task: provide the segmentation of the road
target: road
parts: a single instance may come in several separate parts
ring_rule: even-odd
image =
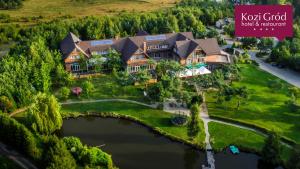
[[[281,69],[277,67],[273,66],[268,63],[263,62],[261,59],[256,57],[256,51],[249,51],[250,56],[251,54],[251,59],[257,61],[255,62],[259,63],[259,67],[263,70],[264,70],[273,75],[293,85],[299,88],[300,88],[300,73],[294,71],[289,69]],[[230,48],[232,45],[234,41],[234,40],[224,35],[221,35],[221,37],[225,39],[227,43],[227,45],[223,45],[221,48],[221,49]],[[279,42],[275,40],[275,44]]]
[[[249,51],[250,56],[251,54],[251,59],[257,61],[255,62],[259,63],[259,67],[264,70],[275,76],[276,76],[281,79],[291,84],[300,88],[300,73],[293,71],[289,69],[281,69],[277,67],[273,66],[268,63],[263,62],[262,60],[256,57],[256,51]]]
[[[21,168],[26,169],[38,169],[37,167],[23,156],[17,152],[13,150],[4,144],[0,142],[0,154],[1,154],[7,157],[13,161],[21,167]]]

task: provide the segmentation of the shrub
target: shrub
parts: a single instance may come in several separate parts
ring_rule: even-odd
[[[272,132],[274,133],[270,133],[269,137],[266,139],[265,144],[262,151],[262,160],[267,164],[269,164],[275,166],[279,164],[280,162],[280,156],[281,152],[280,145],[280,141],[279,137],[276,133]]]
[[[191,100],[191,104],[193,105],[194,104],[198,104],[198,105],[202,104],[203,100],[203,99],[202,95],[195,95],[197,96],[193,96]]]
[[[69,88],[67,87],[62,87],[60,90],[60,98],[64,100],[67,100],[68,99],[71,92]]]
[[[293,151],[291,156],[290,157],[290,158],[287,163],[287,168],[290,169],[300,169],[300,146],[298,145],[297,145],[293,147]]]
[[[190,110],[191,114],[191,118],[188,124],[188,134],[190,138],[194,137],[199,133],[200,129],[199,112],[200,112],[199,105],[197,104],[195,104],[191,106]]]
[[[92,82],[89,81],[91,80],[89,80],[85,81],[82,85],[82,86],[84,94],[88,97],[90,97],[91,92],[93,92],[94,88],[94,86]]]
[[[36,160],[37,160],[41,159],[42,151],[38,146],[38,142],[34,135],[22,124],[21,124],[14,119],[9,117],[8,116],[4,114],[0,114],[0,140],[9,145],[13,146],[17,149]]]
[[[62,124],[62,117],[60,113],[60,106],[56,99],[53,95],[49,96],[45,94],[41,93],[40,93],[35,96],[33,106],[30,107],[27,114],[27,124],[32,130],[41,134],[43,134],[48,135],[61,128]]]
[[[44,139],[45,149],[44,160],[44,164],[46,164],[46,169],[74,169],[77,167],[76,162],[73,157],[68,150],[65,144],[62,140],[60,140],[55,136],[51,136],[49,137],[45,137]]]
[[[291,110],[289,111],[296,112],[300,112],[300,107],[299,103],[298,105],[296,101],[292,99],[292,100],[287,101],[286,104],[289,108]]]
[[[274,89],[282,89],[283,85],[281,81],[278,79],[274,79],[276,80],[269,80],[268,83],[269,88]]]
[[[112,169],[113,167],[113,163],[111,157],[111,156],[104,152],[100,149],[96,147],[88,147],[85,145],[83,145],[79,139],[75,137],[64,137],[63,140],[68,150],[70,150],[73,156],[81,165],[86,166],[94,167],[97,166],[103,167],[108,169]]]

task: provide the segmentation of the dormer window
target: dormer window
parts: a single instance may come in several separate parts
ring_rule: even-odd
[[[166,45],[162,45],[158,44],[160,45],[151,45],[147,46],[147,50],[156,49],[166,49],[170,46]]]
[[[132,56],[130,60],[140,60],[145,58],[145,56],[143,55],[135,55],[137,56]]]

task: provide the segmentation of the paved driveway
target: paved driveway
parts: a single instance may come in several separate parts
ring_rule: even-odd
[[[251,54],[251,59],[257,61],[255,62],[259,63],[259,67],[264,70],[280,78],[280,79],[284,80],[289,83],[300,88],[300,73],[287,69],[281,69],[277,67],[276,67],[264,62],[260,59],[256,57],[256,53],[258,52],[253,51],[249,51],[250,56]]]

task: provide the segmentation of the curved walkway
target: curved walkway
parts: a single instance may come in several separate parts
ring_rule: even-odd
[[[1,154],[8,157],[10,159],[20,166],[21,168],[26,169],[38,169],[37,167],[23,156],[17,152],[9,148],[4,144],[0,142],[0,154]]]
[[[65,105],[73,104],[84,103],[89,103],[104,102],[109,102],[113,101],[124,102],[132,103],[141,105],[152,108],[157,108],[158,105],[156,104],[148,104],[132,100],[124,99],[98,99],[96,100],[89,100],[75,101],[71,101],[63,102],[60,104]]]
[[[209,117],[207,107],[205,102],[201,105],[201,109],[200,116],[204,123],[205,124],[207,124],[212,121],[213,122],[219,123],[223,124],[228,125],[239,128],[252,131],[267,137],[267,134],[261,131],[254,128],[252,128],[248,126],[236,123],[229,122],[224,120],[225,121],[218,119],[213,119]],[[89,100],[75,101],[71,101],[63,102],[60,104],[65,105],[83,103],[88,103],[107,102],[117,101],[120,102],[125,102],[137,104],[156,109],[158,105],[157,103],[153,104],[148,104],[132,100],[124,99],[98,99],[96,100]],[[209,137],[208,128],[208,124],[207,126],[207,134],[206,134],[208,138],[207,137],[206,143],[209,143]],[[288,147],[292,147],[293,146],[289,144],[281,141],[282,144],[288,146]],[[173,113],[177,111],[171,111],[163,110],[170,113]],[[210,151],[212,149],[210,145],[207,147],[209,150]]]
[[[252,128],[248,126],[236,123],[230,122],[223,120],[225,121],[218,119],[219,120],[215,119],[212,119],[209,117],[207,108],[206,103],[203,103],[202,105],[202,109],[200,110],[202,110],[200,114],[200,116],[202,119],[204,123],[214,122],[223,124],[235,127],[242,129],[248,130],[257,133],[266,137],[268,136],[267,134],[261,131],[254,128]],[[294,146],[292,145],[282,141],[280,141],[282,145],[284,145],[290,148],[291,148]]]
[[[21,113],[25,111],[30,107],[28,106],[26,107],[25,107],[18,109],[13,112],[9,114],[9,117],[15,116],[17,114]]]

